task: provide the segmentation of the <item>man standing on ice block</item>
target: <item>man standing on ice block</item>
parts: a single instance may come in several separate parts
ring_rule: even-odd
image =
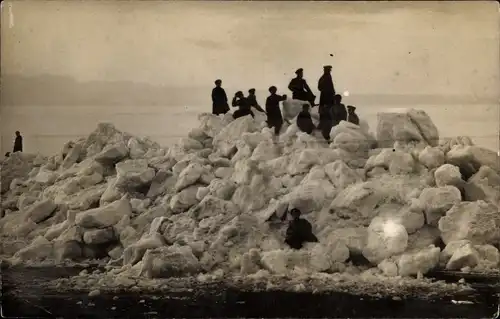
[[[319,110],[320,114],[323,107],[329,107],[333,106],[334,102],[334,97],[336,93],[335,90],[331,74],[332,66],[328,65],[323,67],[324,73],[320,78],[318,82],[318,90],[320,91]]]
[[[295,208],[290,211],[290,213],[293,218],[290,222],[286,232],[286,237],[285,241],[291,248],[296,249],[302,249],[304,242],[318,242],[317,238],[312,232],[312,226],[307,220],[300,218],[301,212]]]
[[[13,148],[13,153],[18,152],[22,152],[23,150],[23,139],[19,131],[16,131],[15,134],[16,135]]]
[[[258,104],[257,99],[255,94],[255,90],[256,89],[252,88],[247,92],[249,92],[249,96],[248,94],[247,99],[250,105],[250,107],[253,107],[258,110],[257,111],[265,113],[264,109]]]
[[[311,104],[311,108],[315,106],[315,100],[316,96],[312,92],[303,76],[303,69],[299,68],[295,72],[297,76],[290,81],[288,88],[292,93],[292,98],[298,100],[307,101]]]
[[[213,104],[212,113],[216,115],[223,114],[227,113],[229,110],[228,99],[225,91],[221,86],[222,82],[219,78],[215,82],[216,87],[212,89],[212,100]]]
[[[274,127],[275,135],[279,135],[281,128],[283,124],[283,117],[280,109],[279,102],[286,100],[287,96],[285,95],[280,95],[276,94],[277,89],[274,85],[269,88],[270,95],[271,96],[267,97],[265,106],[267,115],[267,123],[269,128]]]

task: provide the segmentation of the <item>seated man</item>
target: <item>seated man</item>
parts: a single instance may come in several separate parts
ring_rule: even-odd
[[[233,114],[233,118],[236,119],[244,116],[251,115],[254,119],[254,113],[252,112],[250,104],[241,91],[238,91],[233,98],[232,102],[232,106],[234,107],[238,107],[238,111],[237,109]]]
[[[349,105],[347,106],[348,112],[348,121],[359,126],[359,118],[357,114],[355,112],[356,108],[353,106]]]
[[[301,213],[299,209],[293,208],[290,213],[293,218],[290,222],[288,227],[286,231],[286,237],[285,241],[291,248],[296,249],[302,249],[304,242],[318,242],[317,238],[312,232],[312,227],[310,223],[306,220],[300,217]]]
[[[301,112],[298,114],[297,119],[297,125],[300,130],[309,134],[313,134],[312,133],[315,128],[311,116],[309,112],[309,105],[307,104],[303,104],[303,108]]]
[[[333,125],[335,126],[342,121],[346,121],[347,119],[347,112],[345,106],[342,102],[342,96],[338,94],[334,97],[333,113],[334,117],[334,121]]]

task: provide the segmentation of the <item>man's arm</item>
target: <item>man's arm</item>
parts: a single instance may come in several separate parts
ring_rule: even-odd
[[[216,102],[216,93],[214,88],[212,91],[211,97],[212,99],[213,104],[214,103]]]
[[[239,106],[239,101],[235,100],[238,98],[234,97],[233,96],[232,105],[234,107]]]
[[[303,84],[304,82],[304,87],[308,93],[312,94],[312,92],[310,88],[305,80],[302,81],[304,81]]]
[[[224,89],[222,89],[224,100],[227,104],[228,100],[226,93]]]
[[[263,110],[261,106],[260,106],[256,100],[255,101],[254,106],[258,111],[266,113],[265,112],[265,110]]]
[[[318,82],[318,91],[321,91],[319,92],[323,91],[324,83],[324,81],[323,76],[321,77],[320,78]]]
[[[295,84],[293,79],[292,79],[289,84],[288,87],[289,90],[293,92],[295,89]]]

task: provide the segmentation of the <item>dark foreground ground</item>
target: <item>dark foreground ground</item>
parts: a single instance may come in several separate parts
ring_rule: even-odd
[[[87,292],[79,292],[65,293],[43,288],[43,283],[54,279],[76,275],[82,268],[57,268],[12,268],[2,270],[2,317],[63,318],[171,318],[175,317],[192,318],[214,317],[291,318],[333,318],[337,317],[364,318],[451,318],[493,318],[498,306],[498,279],[481,277],[471,277],[466,280],[472,283],[475,291],[464,296],[442,296],[436,295],[435,299],[428,300],[420,299],[378,298],[334,292],[322,293],[304,293],[277,291],[255,292],[244,291],[218,285],[214,285],[191,291],[151,294],[132,293],[104,294],[89,299]],[[456,274],[440,274],[434,275],[453,283],[460,279]],[[463,301],[458,303],[452,300]]]

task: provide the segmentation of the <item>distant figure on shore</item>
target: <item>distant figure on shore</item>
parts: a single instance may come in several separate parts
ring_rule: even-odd
[[[254,118],[255,117],[253,112],[252,112],[250,104],[247,98],[243,95],[242,91],[238,91],[233,98],[232,102],[232,106],[234,107],[238,107],[238,111],[237,109],[233,114],[233,118],[236,119],[245,116],[250,115]]]
[[[274,127],[275,135],[279,135],[281,128],[283,124],[283,117],[280,109],[279,102],[286,100],[287,96],[285,95],[280,95],[276,94],[277,90],[278,89],[274,86],[269,87],[270,96],[267,97],[265,106],[267,115],[267,123],[269,128]]]
[[[300,130],[308,134],[312,134],[313,131],[315,127],[312,120],[311,115],[309,112],[309,105],[307,104],[303,104],[303,108],[302,111],[298,114],[297,119],[297,125]]]
[[[342,97],[340,94],[336,94],[335,96],[333,110],[334,121],[333,126],[335,126],[343,120],[346,121],[347,119],[347,112],[344,104],[340,103],[342,102]]]
[[[297,76],[290,81],[288,88],[292,93],[292,98],[298,100],[307,101],[311,104],[311,108],[315,106],[315,100],[316,96],[312,92],[310,88],[307,83],[303,77],[303,69],[299,68],[295,72]]]
[[[319,103],[320,113],[321,115],[321,108],[330,106],[333,106],[334,102],[334,97],[336,93],[335,91],[333,82],[331,74],[332,66],[328,65],[323,67],[324,73],[320,78],[318,82],[318,89],[320,92],[320,98]]]
[[[249,93],[247,99],[250,105],[250,107],[253,107],[259,111],[265,113],[265,110],[258,104],[257,99],[255,94],[255,90],[256,89],[252,88],[248,91]]]
[[[359,118],[357,114],[355,112],[356,108],[353,106],[349,105],[347,106],[348,112],[348,121],[359,126]]]
[[[15,134],[16,135],[13,148],[13,153],[18,152],[22,152],[23,150],[23,139],[19,131],[16,131]]]
[[[312,229],[312,225],[306,220],[300,217],[301,213],[299,209],[293,208],[290,213],[293,218],[290,222],[288,227],[286,231],[286,236],[285,243],[289,245],[292,249],[302,249],[304,242],[318,242],[317,237],[313,234]]]
[[[222,83],[223,82],[219,79],[218,78],[215,82],[216,87],[212,89],[212,100],[213,104],[212,113],[216,115],[223,114],[227,113],[229,110],[228,99],[225,90],[221,87]]]

